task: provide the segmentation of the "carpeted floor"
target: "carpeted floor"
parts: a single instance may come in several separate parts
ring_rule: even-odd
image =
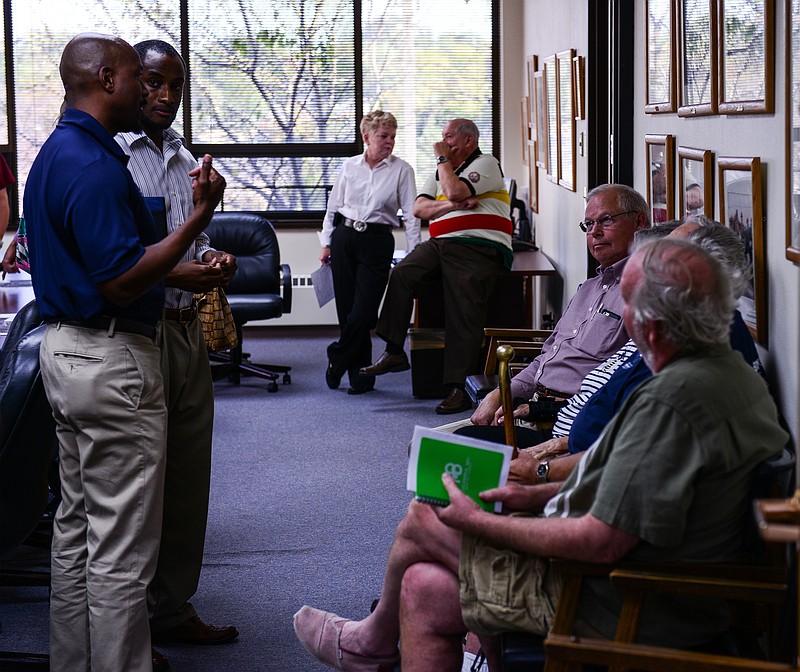
[[[376,391],[361,396],[346,395],[346,378],[340,390],[330,391],[324,384],[325,348],[337,333],[330,329],[246,329],[244,346],[254,360],[292,365],[292,383],[270,394],[264,381],[245,377],[239,387],[225,381],[216,382],[216,411],[211,506],[202,583],[193,602],[201,618],[214,624],[236,624],[241,633],[238,642],[218,647],[163,646],[174,672],[239,671],[309,671],[327,669],[315,662],[295,639],[291,615],[305,603],[356,618],[364,616],[380,590],[385,556],[410,497],[405,488],[407,446],[415,424],[433,427],[469,415],[436,416],[434,399],[416,400],[411,394],[411,372],[380,376]],[[47,651],[47,588],[5,586],[0,593],[0,648],[5,651]],[[42,552],[24,550],[31,563],[42,560]],[[374,341],[375,357],[382,351],[382,341]]]

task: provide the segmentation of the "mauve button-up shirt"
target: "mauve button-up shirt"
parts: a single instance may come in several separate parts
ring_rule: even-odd
[[[628,257],[606,268],[599,268],[596,276],[584,282],[573,296],[553,333],[544,344],[542,352],[529,366],[514,377],[511,382],[512,396],[530,398],[540,384],[550,389],[570,395],[578,392],[583,378],[593,369],[617,351],[629,338],[622,319],[624,303],[620,290],[620,279]]]

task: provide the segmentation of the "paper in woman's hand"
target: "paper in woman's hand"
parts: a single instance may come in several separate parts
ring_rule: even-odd
[[[334,289],[333,285],[332,272],[330,264],[324,264],[311,274],[312,285],[314,289],[320,309],[334,298]]]

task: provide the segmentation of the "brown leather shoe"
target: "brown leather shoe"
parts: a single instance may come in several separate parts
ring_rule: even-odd
[[[380,375],[392,372],[400,372],[405,371],[411,368],[407,357],[404,352],[400,354],[390,354],[385,351],[377,361],[371,365],[360,369],[359,374],[366,376],[371,376]]]
[[[452,414],[461,412],[472,408],[472,401],[466,391],[458,387],[454,387],[446,398],[436,407],[435,412],[438,414]]]
[[[157,643],[172,642],[194,644],[223,644],[233,641],[239,634],[235,626],[226,626],[222,627],[206,624],[199,617],[195,616],[172,628],[152,634],[152,640]]]
[[[151,648],[153,672],[166,672],[169,668],[169,663],[166,657],[162,653],[158,651],[154,648]]]

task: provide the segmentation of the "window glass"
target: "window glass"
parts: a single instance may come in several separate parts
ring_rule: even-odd
[[[180,48],[179,0],[81,0],[80,11],[69,11],[64,0],[12,0],[13,42],[15,84],[17,160],[20,202],[29,169],[39,149],[52,131],[58,118],[64,93],[58,70],[61,54],[68,41],[78,33],[89,31],[117,35],[132,44],[147,39],[162,39]],[[183,132],[180,115],[174,126],[178,132]]]
[[[0,53],[0,145],[9,145],[8,115],[7,84],[6,71],[6,46],[5,21],[0,26],[0,42],[2,45],[2,53]]]
[[[360,115],[379,107],[396,115],[399,125],[395,153],[415,167],[419,186],[434,167],[432,148],[447,120],[460,116],[472,118],[480,128],[482,150],[492,152],[492,0],[362,0],[359,31],[356,0],[217,0],[187,0],[189,86],[187,97],[189,127],[180,113],[174,127],[187,138],[187,145],[194,154],[210,151],[228,179],[224,208],[318,212],[344,158],[357,152]],[[15,82],[18,177],[21,188],[37,151],[52,131],[64,96],[57,65],[66,42],[78,32],[93,31],[119,35],[131,43],[146,39],[161,39],[181,48],[181,0],[81,0],[81,11],[65,11],[65,0],[11,0]]]
[[[227,183],[223,204],[225,210],[244,210],[292,212],[304,210],[323,211],[326,206],[329,183],[322,179],[323,175],[335,175],[341,160],[328,157],[292,157],[264,158],[260,157],[228,158],[215,158],[215,165],[226,177]]]
[[[339,0],[257,3],[244,3],[237,0],[189,0],[189,34],[191,81],[192,142],[200,144],[242,144],[355,142],[355,93],[354,14],[353,3]]]
[[[466,116],[476,123],[481,133],[480,144],[483,152],[492,153],[492,88],[491,37],[492,13],[490,0],[363,0],[363,58],[364,112],[379,108],[393,113],[399,119],[395,153],[414,166],[419,187],[434,168],[433,143],[441,138],[441,130],[450,119]]]

